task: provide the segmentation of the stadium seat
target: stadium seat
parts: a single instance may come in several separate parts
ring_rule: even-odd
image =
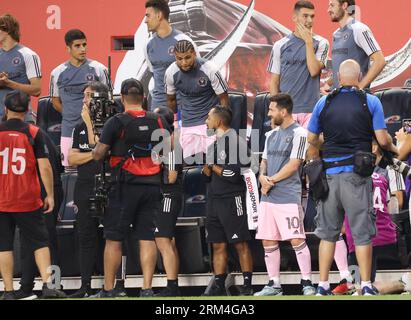
[[[374,94],[381,100],[384,108],[384,113],[386,118],[386,122],[389,133],[394,137],[396,132],[402,127],[402,119],[411,119],[411,88],[391,88],[378,91]]]
[[[204,217],[190,218],[183,217],[178,219],[176,231],[176,246],[179,253],[180,268],[180,272],[188,274],[207,272],[211,272],[210,254],[208,246],[205,239],[205,221]]]
[[[202,167],[198,166],[199,167],[188,167],[183,170],[183,178],[184,200],[184,208],[183,217],[204,217],[206,214],[206,202],[207,200],[206,185],[201,173]]]
[[[270,95],[267,91],[263,93],[260,93],[256,95],[254,106],[254,112],[252,128],[254,130],[259,130],[259,149],[257,150],[253,148],[252,152],[264,152],[265,137],[265,133],[271,130],[271,124],[270,120],[267,115],[269,106],[269,99]]]
[[[233,114],[231,126],[233,128],[239,133],[240,128],[241,129],[246,129],[247,127],[247,98],[245,94],[244,93],[236,92],[229,92],[229,96],[230,106]]]
[[[59,214],[60,219],[61,217],[61,223],[67,224],[72,223],[76,220],[77,208],[74,204],[74,189],[77,178],[77,173],[62,173],[61,177],[64,196],[60,209]]]
[[[77,233],[74,227],[77,213],[77,208],[74,204],[73,196],[75,183],[77,178],[77,173],[65,173],[61,175],[64,196],[59,213],[60,220],[57,225],[57,230],[58,246],[62,276],[77,276],[80,274],[80,270],[78,248],[78,238]]]
[[[39,99],[38,105],[37,116],[37,120],[36,124],[46,132],[50,137],[55,145],[58,146],[60,145],[61,129],[62,116],[59,112],[54,109],[52,102],[50,97],[43,97]]]

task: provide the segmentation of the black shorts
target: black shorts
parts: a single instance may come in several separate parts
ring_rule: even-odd
[[[245,195],[239,195],[225,198],[209,198],[207,205],[207,216],[206,223],[207,237],[206,235],[207,242],[214,243],[220,243],[225,242],[234,243],[252,240],[249,232],[245,200]]]
[[[103,221],[104,229],[104,235],[106,239],[114,241],[122,241],[126,238],[127,234],[131,231],[135,232],[137,240],[154,240],[154,222],[156,214],[160,211],[161,197],[160,187],[155,185],[141,185],[123,184],[121,185],[114,185],[110,191],[109,198],[109,205]]]
[[[0,213],[0,252],[9,251],[13,251],[13,245],[16,226],[18,226],[21,232],[22,237],[24,237],[25,243],[30,243],[30,250],[35,251],[41,248],[48,247],[49,245],[49,240],[48,233],[45,222],[44,214],[41,209],[33,212],[13,213]]]
[[[175,237],[175,233],[176,225],[177,218],[181,210],[183,194],[178,192],[176,193],[164,193],[161,206],[161,210],[159,212],[156,216],[155,223],[155,237],[171,238]]]

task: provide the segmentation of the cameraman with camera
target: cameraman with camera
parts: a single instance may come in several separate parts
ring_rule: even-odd
[[[93,96],[97,95],[103,99],[108,99],[109,95],[109,87],[100,81],[94,81],[87,84],[84,89],[83,108],[81,114],[82,122],[78,123],[73,131],[73,144],[71,149],[69,150],[68,159],[70,166],[77,166],[78,174],[75,187],[74,196],[74,202],[78,208],[77,219],[77,227],[79,238],[80,261],[81,277],[82,283],[81,288],[69,297],[74,298],[81,298],[91,296],[91,279],[95,264],[98,240],[98,228],[100,221],[90,214],[88,204],[88,199],[95,187],[95,177],[100,171],[98,162],[93,160],[92,154],[92,150],[99,138],[95,135],[92,121],[90,117],[90,105],[95,104]]]
[[[305,167],[310,180],[310,188],[323,187],[323,191],[313,195],[319,200],[316,219],[317,225],[315,233],[321,240],[319,250],[320,281],[317,290],[317,295],[330,295],[329,272],[334,255],[336,241],[338,240],[343,223],[344,216],[346,211],[356,248],[356,254],[360,270],[362,295],[373,295],[378,294],[371,282],[372,240],[376,233],[375,218],[372,203],[372,183],[371,174],[373,173],[375,156],[371,154],[372,148],[372,138],[374,134],[380,146],[386,150],[397,154],[396,147],[392,144],[392,140],[386,129],[382,105],[378,98],[359,90],[361,78],[361,67],[355,60],[346,60],[340,65],[339,74],[341,87],[329,95],[320,99],[316,105],[308,127],[309,132],[308,139],[309,143],[321,150],[324,157],[323,161],[314,161]],[[310,175],[307,169],[316,163],[322,169],[319,175]],[[321,183],[314,184],[315,179]],[[319,137],[323,133],[323,139]]]
[[[112,297],[116,273],[121,263],[122,248],[121,243],[129,231],[132,224],[139,241],[141,267],[143,272],[144,284],[139,296],[146,297],[154,296],[151,285],[157,257],[157,250],[154,238],[154,223],[155,215],[159,212],[161,204],[161,168],[160,163],[153,158],[153,149],[157,143],[151,140],[153,131],[166,129],[167,125],[159,115],[144,111],[142,105],[144,97],[143,85],[135,79],[126,79],[121,86],[121,100],[125,108],[125,112],[112,117],[104,126],[100,140],[93,151],[93,159],[102,161],[111,150],[110,162],[113,184],[109,194],[109,206],[104,218],[104,233],[106,240],[104,256],[104,288],[94,297]]]

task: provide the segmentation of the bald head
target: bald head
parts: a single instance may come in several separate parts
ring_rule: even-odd
[[[339,77],[340,83],[343,86],[358,86],[359,83],[361,79],[361,70],[360,65],[354,60],[350,59],[345,61],[340,65],[339,73]]]

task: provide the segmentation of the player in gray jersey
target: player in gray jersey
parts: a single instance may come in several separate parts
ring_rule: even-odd
[[[39,56],[32,50],[20,44],[20,31],[19,24],[15,17],[9,14],[6,14],[0,17],[0,102],[0,119],[4,114],[4,99],[6,94],[14,90],[20,90],[31,96],[39,96],[41,92],[41,66]],[[31,112],[28,112],[25,119],[27,121],[32,121]]]
[[[209,111],[216,105],[229,106],[228,89],[228,85],[214,65],[210,62],[197,57],[194,47],[190,41],[182,40],[175,45],[175,52],[176,62],[171,65],[167,70],[165,76],[165,85],[167,96],[167,106],[175,112],[177,105],[177,95],[179,95],[178,107],[181,113],[182,126],[180,136],[180,141],[183,152],[183,157],[186,158],[199,153],[207,153],[207,147],[215,140],[207,135],[207,127],[205,124]]]
[[[313,26],[315,14],[315,6],[309,1],[298,1],[294,7],[293,21],[295,24],[295,31],[291,34],[278,41],[274,44],[269,62],[268,71],[272,74],[270,88],[271,95],[275,95],[281,92],[287,93],[291,95],[294,101],[293,118],[302,126],[306,128],[310,119],[313,108],[320,97],[320,78],[321,70],[325,67],[327,59],[329,47],[328,41],[320,36],[313,34]]]
[[[167,69],[175,60],[174,51],[174,47],[177,42],[181,40],[191,41],[198,55],[197,48],[193,41],[186,35],[172,27],[168,21],[169,17],[170,11],[167,1],[163,0],[148,0],[145,5],[146,9],[145,20],[149,32],[154,33],[145,45],[144,50],[145,57],[149,68],[153,75],[154,87],[150,92],[151,96],[150,111],[158,107],[167,107],[167,98],[164,85],[164,77]]]
[[[301,193],[302,185],[300,177],[302,166],[307,148],[307,131],[296,123],[292,117],[293,104],[290,94],[279,94],[270,98],[269,114],[272,126],[277,128],[269,132],[267,138],[260,170],[260,175],[259,179],[262,186],[262,196],[259,211],[256,239],[262,239],[265,253],[265,261],[269,277],[269,283],[255,296],[274,296],[283,294],[280,281],[280,256],[279,241],[290,241],[293,247],[302,276],[303,295],[315,295],[315,290],[311,282],[311,257],[309,249],[305,241],[305,233],[303,223],[304,215],[301,203]]]
[[[65,167],[69,166],[68,161],[68,151],[72,145],[72,132],[76,125],[81,119],[81,113],[83,105],[83,90],[86,84],[93,81],[99,81],[107,85],[111,88],[111,81],[110,81],[107,68],[102,64],[96,61],[88,59],[86,55],[87,49],[87,42],[85,34],[76,28],[67,32],[65,36],[65,41],[70,57],[68,61],[60,65],[53,70],[51,74],[50,87],[50,94],[55,109],[62,114],[62,133],[61,142],[62,162]]]
[[[335,88],[339,87],[338,72],[340,66],[345,60],[352,59],[357,61],[360,65],[363,78],[360,82],[359,89],[369,88],[371,84],[383,70],[386,64],[384,56],[378,43],[374,37],[372,32],[368,26],[359,21],[355,20],[355,0],[330,0],[328,11],[332,22],[339,22],[340,28],[333,35],[332,65],[333,71],[333,77],[327,80],[326,85],[322,88],[324,94],[333,87]]]

